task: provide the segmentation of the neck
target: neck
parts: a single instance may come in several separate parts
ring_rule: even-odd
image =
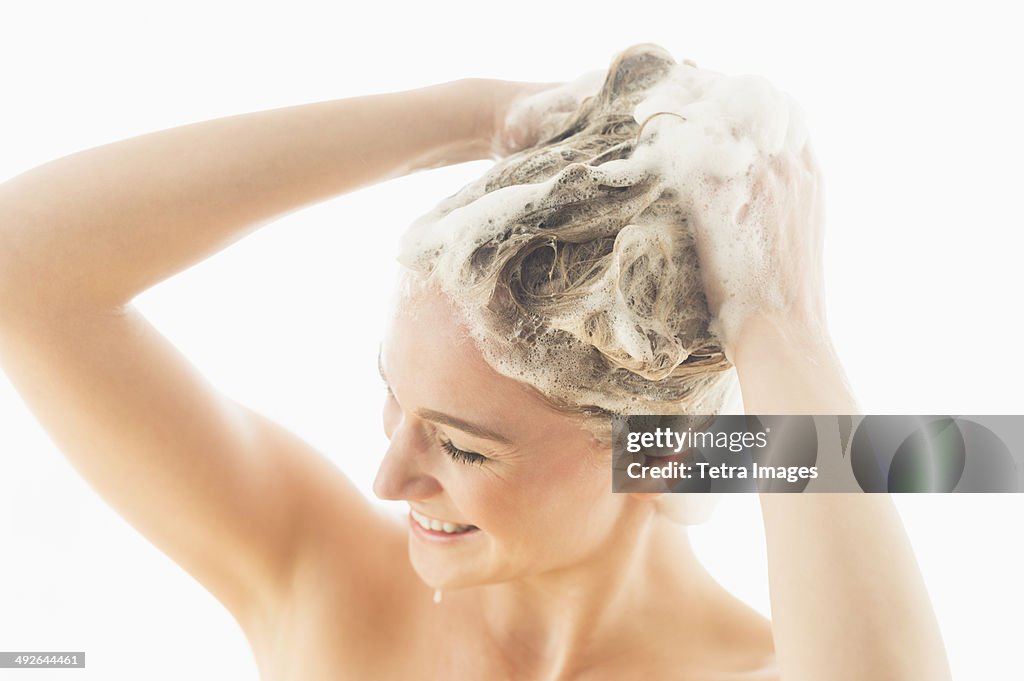
[[[606,545],[584,562],[524,579],[484,586],[474,590],[482,635],[493,646],[492,653],[497,659],[504,659],[517,675],[539,679],[555,679],[569,677],[621,655],[635,660],[636,646],[650,648],[660,632],[697,632],[710,613],[712,597],[723,592],[695,558],[685,529],[654,512],[623,520],[623,527],[614,528]],[[695,637],[679,636],[679,645],[696,644]]]

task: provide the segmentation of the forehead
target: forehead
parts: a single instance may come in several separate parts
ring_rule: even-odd
[[[401,402],[408,402],[407,408],[427,408],[493,424],[499,419],[507,431],[529,424],[557,427],[572,425],[564,415],[553,410],[527,385],[498,373],[486,361],[473,340],[460,312],[451,299],[434,288],[418,286],[401,292],[392,308],[381,348],[381,364],[389,383]]]
[[[406,274],[392,303],[384,339],[385,346],[398,343],[410,335],[416,335],[415,341],[426,346],[423,350],[439,350],[448,354],[461,356],[464,361],[480,368],[489,368],[472,341],[469,331],[454,301],[434,286],[420,282],[418,278]]]

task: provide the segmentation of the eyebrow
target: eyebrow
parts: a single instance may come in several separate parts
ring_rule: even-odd
[[[506,444],[512,444],[512,440],[501,434],[484,427],[432,409],[420,408],[415,411],[416,415],[426,420],[450,426],[473,436]],[[379,349],[378,360],[378,368],[381,378],[390,390],[390,385],[384,372],[381,358],[382,354]]]
[[[510,439],[500,434],[480,426],[446,414],[429,409],[422,408],[416,410],[416,414],[426,420],[447,425],[479,438],[487,439],[505,444],[513,444]]]

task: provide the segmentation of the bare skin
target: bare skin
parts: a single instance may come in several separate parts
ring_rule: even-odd
[[[770,623],[723,591],[695,560],[684,532],[656,516],[650,496],[608,494],[606,467],[583,431],[486,367],[441,299],[417,299],[425,319],[396,315],[382,348],[381,364],[392,390],[383,418],[390,441],[374,491],[434,517],[480,527],[462,546],[440,547],[371,505],[328,460],[298,438],[217,392],[131,305],[134,296],[281,215],[342,193],[418,170],[485,157],[525,135],[501,136],[495,123],[516,98],[551,85],[465,80],[403,92],[318,103],[204,122],[106,145],[46,164],[0,185],[0,361],[7,375],[79,473],[127,520],[220,600],[244,628],[265,679],[396,678],[591,679],[651,677],[689,679],[948,679],[941,640],[908,543],[888,497],[766,495],[763,499],[774,622]],[[785,314],[751,318],[728,342],[750,413],[857,413],[821,317],[801,313],[817,304],[806,300]],[[501,428],[509,441],[501,446],[425,417],[425,408]],[[478,467],[453,460],[438,440],[494,457]],[[442,604],[431,603],[432,586],[446,589]],[[884,572],[869,562],[886,555]]]

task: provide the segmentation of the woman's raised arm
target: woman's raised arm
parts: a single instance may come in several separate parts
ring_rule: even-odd
[[[0,365],[63,453],[94,489],[132,525],[213,593],[251,633],[247,625],[274,620],[266,614],[281,589],[286,588],[302,548],[318,541],[343,554],[345,574],[336,574],[355,605],[382,570],[379,557],[388,552],[357,550],[387,541],[383,518],[329,462],[295,436],[219,393],[129,303],[141,291],[215,252],[268,220],[330,196],[416,170],[488,156],[493,82],[467,79],[410,91],[318,103],[218,119],[136,137],[52,161],[0,185]]]
[[[350,98],[233,116],[151,133],[70,155],[35,168],[0,185],[0,312],[10,315],[12,306],[116,306],[126,303],[143,290],[206,257],[265,222],[305,206],[357,188],[415,171],[489,156],[484,128],[491,124],[491,80],[468,79],[407,91]]]
[[[766,534],[773,628],[780,678],[785,681],[886,679],[892,681],[948,681],[950,673],[938,625],[911,547],[891,498],[886,494],[814,494],[762,493],[760,498]],[[767,291],[759,298],[741,300],[753,314],[733,314],[734,324],[722,327],[734,334],[725,338],[726,352],[737,368],[746,413],[757,415],[855,415],[860,411],[827,329],[822,265],[823,213],[820,173],[808,147],[799,159],[775,158],[768,164],[760,187],[772,201],[766,220],[755,227],[772,232],[766,243],[777,243],[776,251],[765,254]],[[713,305],[742,295],[721,286],[709,297]],[[713,241],[703,243],[705,254],[713,251]]]
[[[785,681],[885,679],[895,681],[949,681],[950,673],[940,631],[911,547],[894,504],[889,494],[815,494],[761,493],[760,498],[766,535],[773,628],[780,678]],[[751,414],[855,414],[859,411],[826,331],[805,324],[791,325],[763,320],[748,325],[734,353],[746,411]]]

